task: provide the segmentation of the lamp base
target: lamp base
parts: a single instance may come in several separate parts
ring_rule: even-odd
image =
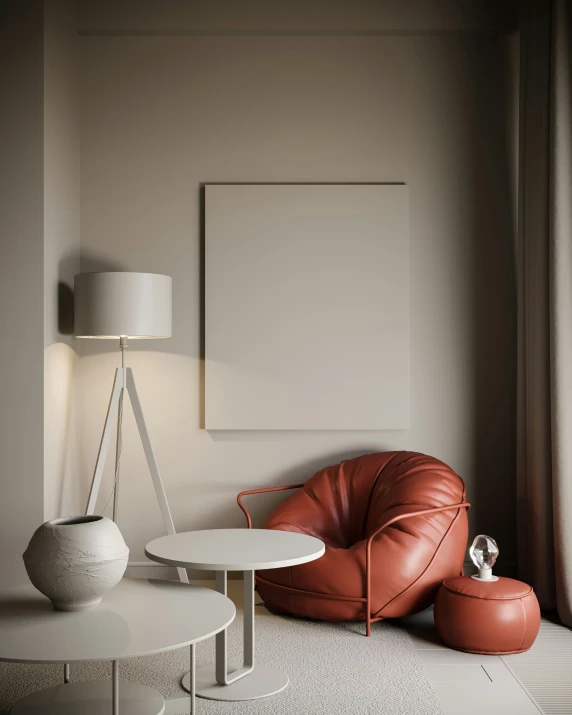
[[[487,568],[483,567],[478,569],[478,575],[472,575],[471,578],[478,581],[483,582],[495,582],[499,580],[499,577],[493,575],[491,567]]]

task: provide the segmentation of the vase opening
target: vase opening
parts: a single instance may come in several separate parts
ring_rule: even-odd
[[[64,526],[71,526],[76,525],[96,522],[101,521],[104,517],[97,515],[83,515],[85,516],[70,517],[66,517],[54,519],[49,522],[51,525]]]

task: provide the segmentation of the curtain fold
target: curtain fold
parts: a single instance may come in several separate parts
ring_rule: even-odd
[[[518,332],[517,467],[519,573],[524,580],[533,584],[543,608],[557,608],[562,622],[572,627],[572,109],[572,56],[571,0],[530,0],[522,5],[521,32],[518,282]]]

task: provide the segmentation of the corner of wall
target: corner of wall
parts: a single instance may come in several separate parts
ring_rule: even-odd
[[[75,425],[77,352],[73,332],[73,276],[79,269],[80,223],[79,218],[79,158],[80,153],[79,102],[79,40],[76,30],[76,4],[71,0],[51,0],[44,3],[44,304],[44,519],[79,512],[78,445]]]

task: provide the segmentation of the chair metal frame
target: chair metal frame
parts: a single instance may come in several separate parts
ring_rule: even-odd
[[[441,507],[434,507],[398,515],[388,520],[367,538],[366,547],[366,573],[365,596],[360,597],[340,596],[307,591],[271,582],[256,574],[256,580],[273,587],[295,593],[299,595],[337,601],[351,601],[364,603],[365,610],[366,634],[369,638],[371,634],[371,624],[384,619],[382,616],[371,616],[371,575],[372,569],[371,546],[376,536],[389,526],[404,519],[453,510],[457,510],[458,512],[448,528],[446,536],[452,528],[460,516],[461,510],[470,508],[470,502],[462,502]],[[237,497],[238,505],[245,515],[248,528],[252,528],[252,518],[242,501],[243,497],[250,495],[282,491],[303,488],[304,484],[291,485],[241,491]],[[439,550],[440,545],[427,567],[431,565]],[[378,612],[382,611],[391,601],[388,601]],[[426,570],[416,579],[415,584],[423,575]],[[440,543],[443,543],[445,536]],[[414,584],[410,584],[409,588]]]

